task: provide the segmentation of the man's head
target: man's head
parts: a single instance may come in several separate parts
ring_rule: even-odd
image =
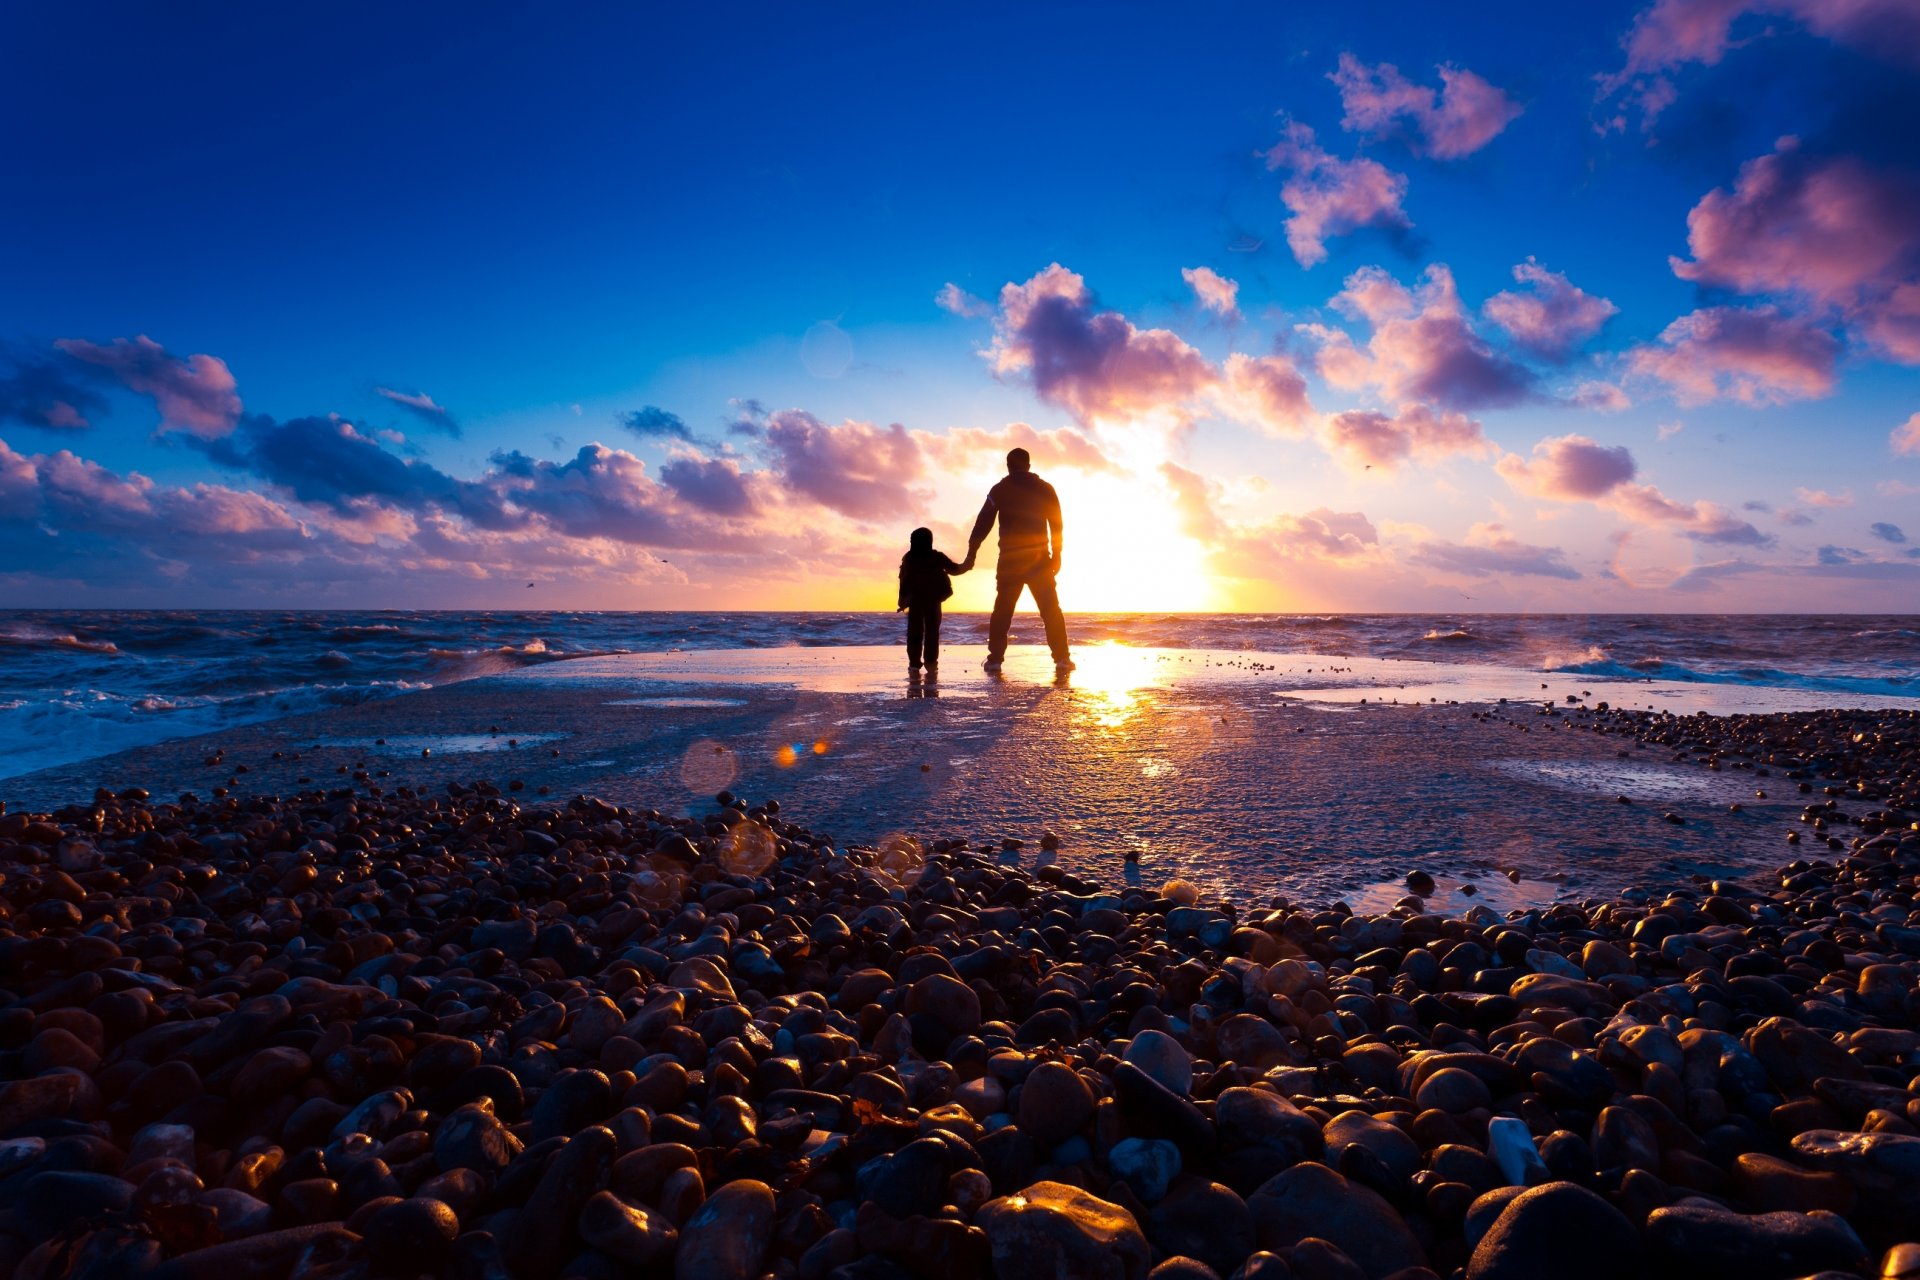
[[[1023,448],[1014,448],[1007,453],[1006,460],[1007,471],[1011,475],[1025,474],[1030,471],[1031,461],[1028,451]]]

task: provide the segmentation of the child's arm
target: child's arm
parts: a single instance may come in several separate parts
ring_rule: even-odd
[[[943,556],[946,570],[951,576],[968,572],[972,566],[970,557],[968,562],[960,563],[955,562],[952,558]]]

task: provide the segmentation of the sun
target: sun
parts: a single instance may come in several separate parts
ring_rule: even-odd
[[[1065,526],[1063,570],[1058,583],[1063,610],[1072,613],[1204,612],[1227,608],[1225,589],[1208,567],[1208,550],[1182,528],[1176,496],[1159,467],[1166,458],[1165,434],[1158,430],[1121,431],[1110,428],[1105,432],[1113,469],[1090,471],[1073,468],[1046,469],[1036,466],[1060,494]],[[980,572],[957,580],[955,607],[985,610],[992,605],[992,540],[981,549]],[[1021,610],[1032,610],[1031,600],[1023,596]]]

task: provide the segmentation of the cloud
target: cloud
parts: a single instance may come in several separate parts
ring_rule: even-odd
[[[1801,487],[1796,489],[1795,493],[1798,500],[1808,505],[1828,509],[1839,509],[1853,506],[1854,498],[1850,490],[1835,494],[1822,490]]]
[[[1327,448],[1351,467],[1375,467],[1390,471],[1409,458],[1436,460],[1454,454],[1482,454],[1490,447],[1478,422],[1457,412],[1436,411],[1424,405],[1413,405],[1394,415],[1358,409],[1333,415],[1324,425],[1323,436]]]
[[[749,486],[749,478],[733,460],[690,456],[673,458],[661,467],[661,479],[679,498],[700,509],[720,516],[739,517],[752,514],[756,504]]]
[[[1920,412],[1916,412],[1889,434],[1889,447],[1893,453],[1908,456],[1920,456]]]
[[[64,450],[38,455],[20,454],[0,440],[0,521],[10,549],[1,574],[70,575],[93,587],[123,582],[170,583],[193,562],[222,566],[242,566],[267,559],[304,564],[321,551],[313,531],[279,504],[261,495],[203,483],[182,487],[162,486],[135,471],[122,475]]]
[[[1661,333],[1658,345],[1645,345],[1628,352],[1627,365],[1633,373],[1665,382],[1680,405],[1692,406],[1726,398],[1754,407],[1825,396],[1833,390],[1839,345],[1832,335],[1809,321],[1785,315],[1773,305],[1748,308],[1708,307],[1678,318]]]
[[[1531,461],[1506,453],[1496,464],[1496,470],[1517,491],[1557,501],[1598,500],[1634,478],[1638,469],[1630,451],[1625,446],[1604,446],[1585,436],[1569,435],[1540,441],[1533,447]]]
[[[1619,310],[1610,300],[1588,294],[1570,282],[1565,275],[1545,269],[1531,257],[1512,268],[1515,281],[1531,287],[1528,292],[1506,291],[1491,296],[1482,311],[1522,347],[1548,360],[1566,360]]]
[[[1894,544],[1904,544],[1909,540],[1900,526],[1887,522],[1876,522],[1870,525],[1870,531],[1874,537],[1882,541]]]
[[[1013,448],[1025,448],[1030,452],[1036,472],[1057,466],[1093,473],[1118,471],[1097,438],[1066,427],[1041,431],[1024,422],[1014,422],[999,430],[980,428],[954,428],[942,434],[915,433],[920,445],[935,464],[949,470],[973,469],[986,460],[996,464]]]
[[[59,339],[54,346],[78,361],[103,369],[131,391],[154,398],[162,426],[204,439],[216,439],[232,429],[243,411],[235,380],[224,361],[210,355],[194,354],[183,360],[168,353],[162,346],[144,335],[131,339],[117,339],[105,346],[79,339]]]
[[[1920,176],[1872,168],[1854,156],[1809,156],[1794,137],[1781,138],[1773,152],[1744,164],[1732,191],[1716,190],[1701,199],[1687,216],[1691,260],[1671,259],[1673,269],[1682,279],[1748,294],[1788,294],[1836,314],[1863,339],[1891,359],[1920,364]]]
[[[969,293],[952,282],[948,282],[936,293],[935,302],[940,308],[960,317],[972,319],[983,318],[993,313],[992,304]]]
[[[434,401],[430,395],[423,393],[408,393],[382,386],[375,388],[375,393],[407,410],[422,422],[458,437],[461,433],[460,425],[448,410]]]
[[[1632,401],[1625,391],[1615,383],[1603,380],[1586,380],[1575,387],[1568,401],[1572,406],[1600,413],[1613,413],[1622,412],[1632,407]]]
[[[1814,523],[1814,518],[1805,512],[1791,508],[1782,508],[1775,516],[1781,524],[1790,527],[1804,527]]]
[[[80,431],[92,425],[89,415],[104,412],[108,406],[103,396],[76,379],[60,360],[31,355],[0,344],[0,362],[8,371],[0,375],[0,423],[11,422],[49,430]]]
[[[1727,545],[1770,546],[1774,538],[1715,503],[1702,500],[1690,504],[1673,501],[1651,484],[1622,484],[1611,491],[1601,503],[1634,522],[1647,525],[1670,525],[1687,538],[1701,542]]]
[[[776,412],[769,417],[764,437],[772,455],[774,469],[792,490],[854,520],[902,519],[924,500],[909,487],[924,474],[924,456],[917,439],[897,423],[884,428],[851,419],[834,428],[803,410]]]
[[[484,528],[507,529],[524,524],[486,485],[458,479],[421,460],[399,458],[343,418],[313,416],[279,421],[264,415],[248,415],[229,436],[202,444],[209,457],[224,465],[246,470],[302,501],[351,515],[364,514],[369,505],[384,505],[415,512],[431,508],[445,510]]]
[[[1465,157],[1483,148],[1523,111],[1502,92],[1472,72],[1444,64],[1437,69],[1443,85],[1440,90],[1408,81],[1393,64],[1382,63],[1370,68],[1345,52],[1330,79],[1338,86],[1344,110],[1343,128],[1378,136],[1411,130],[1413,148],[1439,160]]]
[[[672,439],[691,443],[695,441],[692,432],[678,415],[654,405],[646,405],[641,408],[616,416],[619,424],[634,434],[647,439]]]
[[[1645,130],[1679,97],[1672,74],[1689,64],[1717,65],[1728,51],[1749,41],[1733,35],[1734,22],[1748,16],[1783,16],[1798,22],[1811,33],[1896,65],[1920,66],[1920,10],[1905,0],[1658,0],[1638,15],[1623,42],[1626,60],[1620,71],[1599,78],[1602,102],[1624,92],[1641,114]],[[1624,114],[1607,123],[1609,128],[1624,128]],[[1755,37],[1773,34],[1772,26],[1756,29]]]
[[[1370,325],[1373,331],[1363,352],[1344,331],[1317,325],[1303,326],[1303,331],[1320,343],[1315,366],[1332,386],[1345,390],[1374,387],[1395,404],[1426,402],[1457,410],[1518,404],[1529,396],[1534,380],[1529,370],[1496,352],[1473,330],[1449,269],[1441,263],[1428,267],[1417,290],[1408,290],[1379,267],[1365,267],[1351,275],[1331,303],[1335,308]]]
[[[1472,526],[1465,543],[1430,541],[1421,545],[1410,557],[1414,562],[1435,568],[1485,577],[1497,574],[1547,577],[1571,580],[1580,578],[1581,574],[1568,563],[1561,548],[1537,546],[1520,542],[1496,522]]]
[[[996,375],[1026,375],[1041,399],[1066,409],[1082,422],[1124,420],[1157,414],[1183,416],[1190,401],[1215,385],[1219,376],[1206,358],[1170,331],[1159,329],[1139,330],[1120,313],[1100,310],[1081,276],[1055,263],[1025,282],[1002,288],[993,344],[986,354]]]
[[[1654,485],[1635,482],[1637,463],[1625,446],[1604,446],[1585,436],[1570,435],[1539,441],[1528,460],[1509,453],[1496,462],[1496,470],[1516,491],[1559,502],[1590,501],[1642,525],[1665,525],[1696,541],[1736,545],[1766,546],[1774,539],[1714,502],[1700,501],[1689,504],[1671,500]]]
[[[669,548],[724,548],[737,540],[722,537],[714,525],[691,518],[672,502],[669,491],[646,474],[646,464],[633,454],[596,443],[582,447],[573,458],[563,463],[528,459],[520,455],[496,455],[495,461],[503,476],[501,488],[519,510],[539,516],[552,529],[573,538],[606,538],[640,545]]]
[[[1238,320],[1240,316],[1237,304],[1238,283],[1202,266],[1194,268],[1183,268],[1181,274],[1203,308],[1212,311],[1229,320]]]
[[[1281,141],[1263,153],[1268,170],[1287,170],[1290,175],[1282,185],[1280,199],[1291,215],[1286,222],[1286,238],[1295,258],[1305,268],[1327,259],[1326,240],[1374,226],[1392,233],[1405,233],[1413,224],[1401,207],[1407,188],[1406,178],[1367,158],[1338,159],[1317,145],[1313,129],[1295,120],[1283,123]]]
[[[1314,416],[1305,380],[1289,359],[1280,355],[1256,357],[1236,352],[1226,359],[1220,398],[1223,410],[1235,419],[1256,426],[1270,434],[1283,437],[1297,437],[1306,434]]]

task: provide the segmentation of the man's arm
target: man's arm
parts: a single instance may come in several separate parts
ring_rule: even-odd
[[[1046,516],[1052,551],[1052,569],[1057,573],[1061,563],[1064,531],[1063,517],[1057,494],[1049,485],[1046,510]]]

